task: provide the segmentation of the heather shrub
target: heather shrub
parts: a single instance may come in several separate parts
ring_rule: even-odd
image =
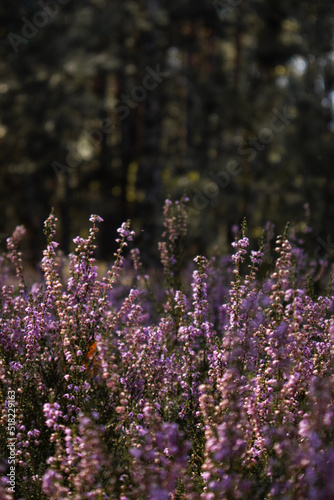
[[[279,236],[270,252],[278,256],[272,261],[265,260],[271,240],[263,238],[256,250],[251,250],[245,223],[232,246],[232,255],[213,258],[195,257],[191,267],[182,260],[187,224],[186,202],[166,201],[164,208],[164,229],[160,245],[161,270],[144,270],[138,248],[128,249],[134,237],[129,220],[118,229],[118,248],[113,261],[102,277],[94,257],[96,235],[101,218],[93,214],[88,238],[75,237],[75,251],[67,257],[62,255],[55,240],[56,218],[52,212],[45,223],[46,246],[41,263],[42,278],[31,286],[26,284],[19,244],[25,229],[19,226],[7,241],[7,251],[1,258],[0,370],[1,424],[0,498],[47,499],[198,499],[329,499],[334,497],[334,483],[331,471],[334,464],[334,329],[331,279],[326,293],[316,296],[312,291],[312,282],[317,276],[313,260],[309,260],[291,231]],[[13,487],[8,480],[13,469],[15,478]]]

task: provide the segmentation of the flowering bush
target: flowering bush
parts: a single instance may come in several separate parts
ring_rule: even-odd
[[[251,252],[245,228],[233,244],[234,254],[217,260],[195,257],[191,280],[181,263],[183,240],[186,234],[186,212],[184,204],[167,200],[164,209],[164,231],[160,247],[162,275],[145,276],[138,249],[132,249],[126,259],[123,254],[134,235],[127,221],[119,230],[119,248],[105,277],[100,278],[94,256],[97,224],[103,221],[97,215],[90,218],[92,225],[87,239],[75,238],[75,251],[69,255],[68,272],[55,240],[56,220],[52,212],[45,224],[47,244],[41,263],[42,279],[30,287],[26,286],[19,244],[25,230],[19,226],[7,241],[8,252],[1,259],[0,368],[2,416],[0,482],[0,498],[47,499],[119,499],[124,500],[213,499],[334,499],[334,338],[333,299],[331,285],[324,296],[314,297],[308,276],[312,270],[300,248],[293,248],[286,233],[276,239],[277,258],[272,269],[265,272],[265,243]],[[16,277],[14,284],[10,266],[15,269]],[[15,418],[8,416],[14,405]],[[15,448],[15,459],[9,452]]]

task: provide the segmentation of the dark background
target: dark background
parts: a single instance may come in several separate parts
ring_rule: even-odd
[[[232,227],[246,216],[251,237],[258,238],[267,220],[274,222],[276,233],[281,233],[288,219],[302,230],[305,219],[305,203],[309,203],[312,232],[308,237],[309,251],[330,259],[334,245],[333,161],[334,155],[334,7],[332,1],[250,0],[176,0],[94,0],[69,1],[62,6],[56,1],[2,0],[0,8],[1,55],[0,62],[0,162],[1,246],[17,224],[24,224],[27,229],[25,256],[33,261],[39,260],[44,246],[43,223],[53,205],[59,220],[57,238],[65,252],[72,250],[72,237],[87,235],[89,214],[98,213],[106,221],[101,225],[99,257],[108,260],[114,251],[116,230],[124,220],[131,218],[146,259],[153,258],[161,228],[163,200],[168,196],[176,200],[185,194],[189,197],[190,215],[189,245],[194,252],[210,252],[216,245],[225,252],[233,236]],[[153,89],[154,79],[145,77],[156,68],[164,73]],[[132,96],[127,104],[121,103],[123,94]],[[215,175],[224,180],[221,185],[214,184]],[[108,131],[101,132],[101,123],[108,124]],[[150,90],[143,90],[144,82],[149,82]],[[279,120],[279,112],[288,118]]]

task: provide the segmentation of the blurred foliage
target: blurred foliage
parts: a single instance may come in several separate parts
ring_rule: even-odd
[[[334,149],[334,58],[333,35],[334,3],[325,0],[300,2],[265,0],[122,0],[95,0],[69,1],[3,0],[0,7],[1,56],[0,61],[0,162],[1,246],[17,224],[24,224],[28,230],[26,257],[37,260],[44,245],[43,224],[53,205],[59,220],[60,231],[58,237],[65,252],[72,249],[72,237],[83,233],[88,215],[96,212],[105,219],[100,238],[101,258],[109,258],[114,250],[115,229],[125,220],[131,218],[145,256],[153,258],[160,229],[161,206],[165,197],[180,198],[184,193],[190,198],[191,228],[190,252],[204,252],[215,246],[226,248],[233,239],[232,227],[246,217],[253,236],[258,237],[267,220],[272,221],[281,233],[287,220],[297,223],[304,220],[305,202],[310,206],[309,225],[314,229],[309,238],[311,251],[319,245],[318,239],[329,242],[321,255],[332,256],[331,238],[334,215],[332,166]],[[148,78],[152,71],[162,72],[163,76]]]

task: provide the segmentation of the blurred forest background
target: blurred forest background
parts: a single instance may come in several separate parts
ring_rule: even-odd
[[[2,0],[0,7],[1,52],[0,63],[0,159],[1,249],[17,223],[27,227],[25,254],[32,261],[40,259],[45,243],[43,224],[53,205],[59,220],[57,238],[65,252],[72,251],[72,237],[87,235],[90,214],[97,213],[104,219],[99,237],[99,258],[109,259],[114,251],[116,230],[124,220],[131,218],[142,250],[148,259],[154,255],[161,229],[163,200],[168,196],[175,200],[188,195],[191,216],[189,246],[194,252],[208,252],[216,246],[226,252],[233,237],[232,228],[246,216],[251,236],[258,238],[267,220],[275,223],[275,233],[281,232],[288,220],[300,225],[305,221],[306,202],[310,209],[309,225],[313,228],[309,241],[312,252],[321,244],[320,257],[331,257],[334,247],[334,139],[334,2],[323,0],[294,2],[289,0],[82,0]]]

